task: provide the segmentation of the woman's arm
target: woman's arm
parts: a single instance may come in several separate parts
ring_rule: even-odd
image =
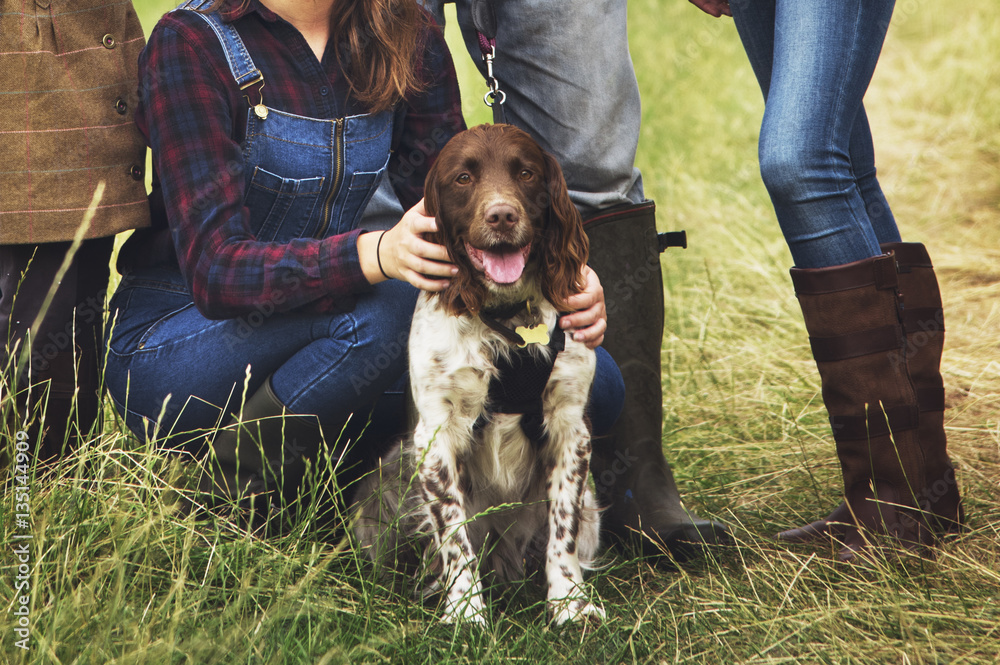
[[[717,18],[723,16],[732,16],[730,8],[730,2],[727,0],[690,0],[690,2],[712,16]]]
[[[438,231],[435,219],[426,215],[422,200],[409,210],[398,224],[388,231],[361,235],[358,240],[358,250],[363,271],[370,282],[374,284],[387,278],[404,280],[420,289],[439,292],[448,286],[448,278],[457,273],[458,268],[451,263],[445,247],[425,240],[423,234]]]

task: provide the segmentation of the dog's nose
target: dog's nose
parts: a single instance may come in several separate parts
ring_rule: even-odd
[[[517,212],[510,204],[494,204],[487,209],[486,214],[486,221],[490,226],[501,229],[507,228],[513,226],[520,220]]]

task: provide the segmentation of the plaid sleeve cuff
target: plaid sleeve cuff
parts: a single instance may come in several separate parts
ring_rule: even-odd
[[[348,233],[327,238],[321,242],[319,253],[319,273],[324,290],[330,294],[359,294],[371,291],[373,287],[363,273],[357,247],[358,238],[365,230],[357,229]]]

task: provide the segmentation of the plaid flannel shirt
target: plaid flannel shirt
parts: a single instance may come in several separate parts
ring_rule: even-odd
[[[142,257],[142,243],[157,245],[155,229],[169,226],[177,261],[201,313],[211,318],[228,318],[247,313],[264,303],[275,311],[329,312],[342,308],[371,287],[361,271],[356,245],[360,230],[323,239],[301,238],[288,243],[260,242],[252,234],[243,201],[246,188],[241,147],[248,102],[234,82],[221,45],[206,22],[186,11],[168,13],[155,27],[139,60],[140,101],[135,121],[152,149],[154,170],[151,203],[154,233],[138,232],[122,252]],[[327,119],[368,112],[349,94],[349,85],[337,63],[335,39],[331,39],[320,62],[297,29],[255,0],[242,10],[228,10],[223,19],[233,21],[266,83],[261,92],[266,106],[302,116]],[[458,86],[451,58],[440,30],[428,26],[423,35],[422,61],[416,66],[428,85],[427,90],[400,103],[395,111],[393,150],[389,165],[390,180],[405,209],[420,200],[427,171],[448,139],[464,127]]]

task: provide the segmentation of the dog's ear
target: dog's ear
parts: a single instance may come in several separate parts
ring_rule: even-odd
[[[448,250],[450,259],[455,260],[451,237],[447,223],[443,220],[442,199],[443,194],[442,174],[443,168],[439,166],[443,161],[439,158],[431,167],[425,180],[424,193],[424,210],[427,216],[435,217],[438,228],[438,232],[423,234],[427,241],[445,246]]]
[[[431,167],[425,179],[424,188],[424,207],[427,216],[438,218],[440,203],[440,166],[441,160],[437,159]],[[440,244],[443,241],[438,232],[434,238],[428,238],[429,241],[435,242]]]
[[[459,272],[451,278],[449,286],[438,294],[448,312],[454,315],[461,315],[467,312],[477,314],[486,296],[485,288],[472,278],[471,268],[454,230],[453,225],[446,217],[446,205],[444,199],[447,195],[445,186],[442,182],[443,174],[442,159],[440,155],[429,171],[425,180],[424,197],[424,207],[426,215],[435,217],[438,228],[438,232],[425,234],[426,239],[430,242],[442,245],[447,249],[450,260],[459,267]]]
[[[584,287],[582,271],[589,257],[589,241],[584,230],[581,215],[570,199],[567,186],[560,166],[553,156],[544,151],[547,185],[549,201],[546,226],[543,235],[543,249],[542,258],[545,274],[542,284],[545,297],[560,311],[566,311],[569,296],[581,292]]]

